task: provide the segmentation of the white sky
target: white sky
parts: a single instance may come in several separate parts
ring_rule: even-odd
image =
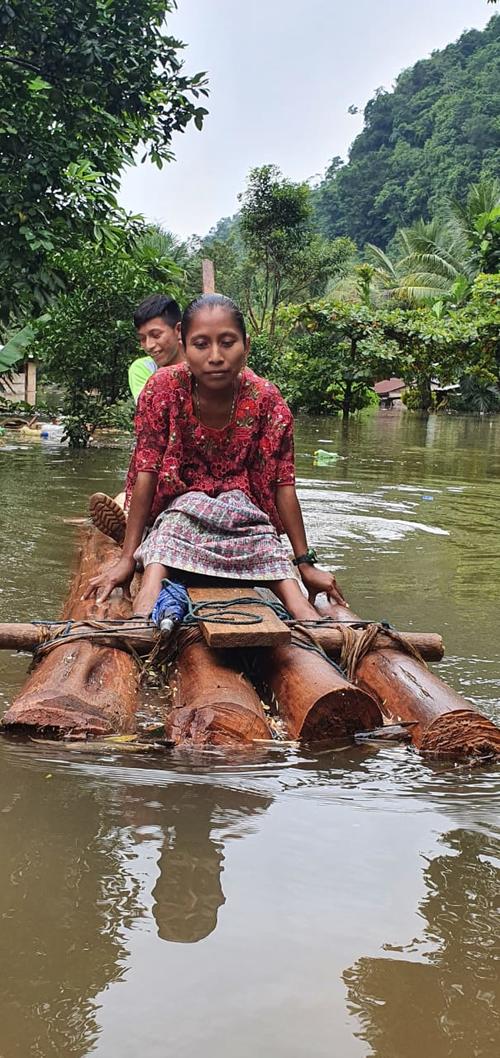
[[[302,180],[321,174],[333,155],[345,157],[351,141],[362,127],[362,115],[350,116],[346,110],[352,103],[362,108],[378,86],[390,88],[401,70],[456,39],[466,28],[483,28],[496,9],[482,0],[307,0],[179,0],[179,9],[168,20],[168,31],[186,43],[185,68],[189,74],[206,69],[210,83],[209,112],[201,134],[194,127],[172,141],[177,160],[159,171],[147,162],[127,171],[122,182],[121,205],[185,237],[193,233],[204,235],[221,217],[233,214],[238,207],[237,196],[251,167],[275,162],[289,179]]]

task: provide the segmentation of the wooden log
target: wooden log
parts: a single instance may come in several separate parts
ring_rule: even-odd
[[[21,623],[0,623],[0,649],[34,652],[46,638],[47,627],[39,624]],[[123,641],[129,643],[138,654],[145,655],[149,653],[154,645],[158,633],[154,626],[143,619],[137,619],[135,623],[129,622],[123,628]],[[436,633],[410,632],[405,634],[410,643],[417,648],[425,661],[440,661],[444,654],[443,638]],[[343,641],[340,628],[330,625],[319,625],[311,630],[315,638],[329,656],[335,659],[339,657]],[[102,631],[96,635],[95,628],[82,622],[80,627],[74,629],[75,634],[80,630],[90,637],[95,636],[96,640],[102,640]],[[391,648],[393,644],[389,637],[381,632],[377,641],[378,648]],[[61,621],[50,628],[51,634],[64,630],[66,623]]]
[[[124,651],[81,641],[68,645],[62,644],[36,662],[22,690],[5,714],[2,722],[4,729],[34,729],[50,734],[63,735],[70,732],[85,735],[97,735],[132,732],[135,728],[135,714],[138,692],[138,666],[134,659]],[[94,599],[83,601],[81,597],[93,576],[118,558],[120,550],[113,541],[96,530],[86,529],[84,534],[77,568],[63,614],[64,619],[120,619],[130,616],[131,604],[117,592],[103,604],[97,605]]]
[[[384,714],[391,723],[401,721],[417,721],[409,730],[413,744],[423,752],[442,756],[488,758],[500,755],[500,729],[480,713],[473,704],[460,696],[435,674],[411,656],[391,647],[369,653],[358,664],[355,680],[356,684],[375,696]],[[329,603],[323,606],[321,611],[340,621],[356,621],[356,616],[350,609]]]
[[[414,632],[404,633],[411,645],[417,649],[425,660],[438,661],[444,657],[444,646],[442,637],[437,633]],[[343,641],[341,630],[330,625],[319,626],[311,628],[312,634],[324,651],[331,657],[337,659],[340,655]],[[389,636],[380,631],[377,641],[377,649],[391,647],[392,641]]]
[[[117,620],[116,624],[99,626],[97,621],[88,622],[73,620],[68,634],[72,641],[79,639],[85,639],[98,645],[113,646],[134,651],[141,657],[150,653],[158,639],[158,628],[142,617],[135,620]],[[0,624],[0,649],[35,653],[41,646],[65,633],[68,626],[68,621]],[[66,646],[71,642],[67,638]]]
[[[208,614],[213,613],[217,617],[223,617],[228,623],[219,623],[203,619],[203,610],[200,614],[199,627],[208,645],[214,648],[224,648],[272,646],[291,642],[291,631],[261,598],[256,591],[250,588],[239,588],[211,587],[205,588],[189,587],[188,592],[193,603],[213,603],[221,609],[207,610]],[[252,619],[259,619],[259,623],[245,623],[245,618],[238,622],[237,612],[249,614]],[[252,599],[251,604],[245,604],[244,599]]]
[[[313,741],[325,739],[352,738],[356,732],[378,727],[382,721],[380,709],[371,695],[350,683],[330,664],[316,652],[294,644],[281,646],[259,652],[260,665],[264,680],[276,699],[279,716],[283,719],[290,737]],[[296,637],[302,640],[307,648],[308,642],[305,637]]]
[[[188,629],[179,633],[179,654],[169,680],[172,698],[172,703],[165,720],[166,737],[178,745],[212,745],[241,746],[259,739],[269,739],[271,734],[261,702],[253,687],[237,666],[231,653],[226,651],[211,651],[196,629]]]

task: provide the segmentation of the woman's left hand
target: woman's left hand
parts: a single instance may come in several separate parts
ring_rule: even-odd
[[[305,563],[301,563],[299,567],[300,576],[308,592],[309,600],[313,604],[317,594],[324,592],[330,600],[344,606],[348,605],[339,587],[333,574],[324,570],[319,569],[313,565]]]

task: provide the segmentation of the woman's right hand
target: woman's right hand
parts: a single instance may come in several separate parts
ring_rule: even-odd
[[[135,559],[131,556],[122,555],[121,559],[114,565],[105,570],[100,574],[90,580],[89,585],[82,599],[88,599],[95,595],[97,604],[104,602],[116,587],[122,586],[124,596],[129,599],[130,597],[130,586],[135,570]]]

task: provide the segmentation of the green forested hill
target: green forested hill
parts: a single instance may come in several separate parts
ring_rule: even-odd
[[[348,235],[361,245],[368,241],[385,247],[398,227],[435,214],[445,196],[463,197],[471,183],[483,176],[498,176],[500,172],[500,16],[494,16],[484,31],[473,30],[465,33],[454,43],[401,73],[392,92],[379,90],[365,107],[365,127],[354,141],[346,164],[335,158],[315,194],[319,227],[327,236]]]

